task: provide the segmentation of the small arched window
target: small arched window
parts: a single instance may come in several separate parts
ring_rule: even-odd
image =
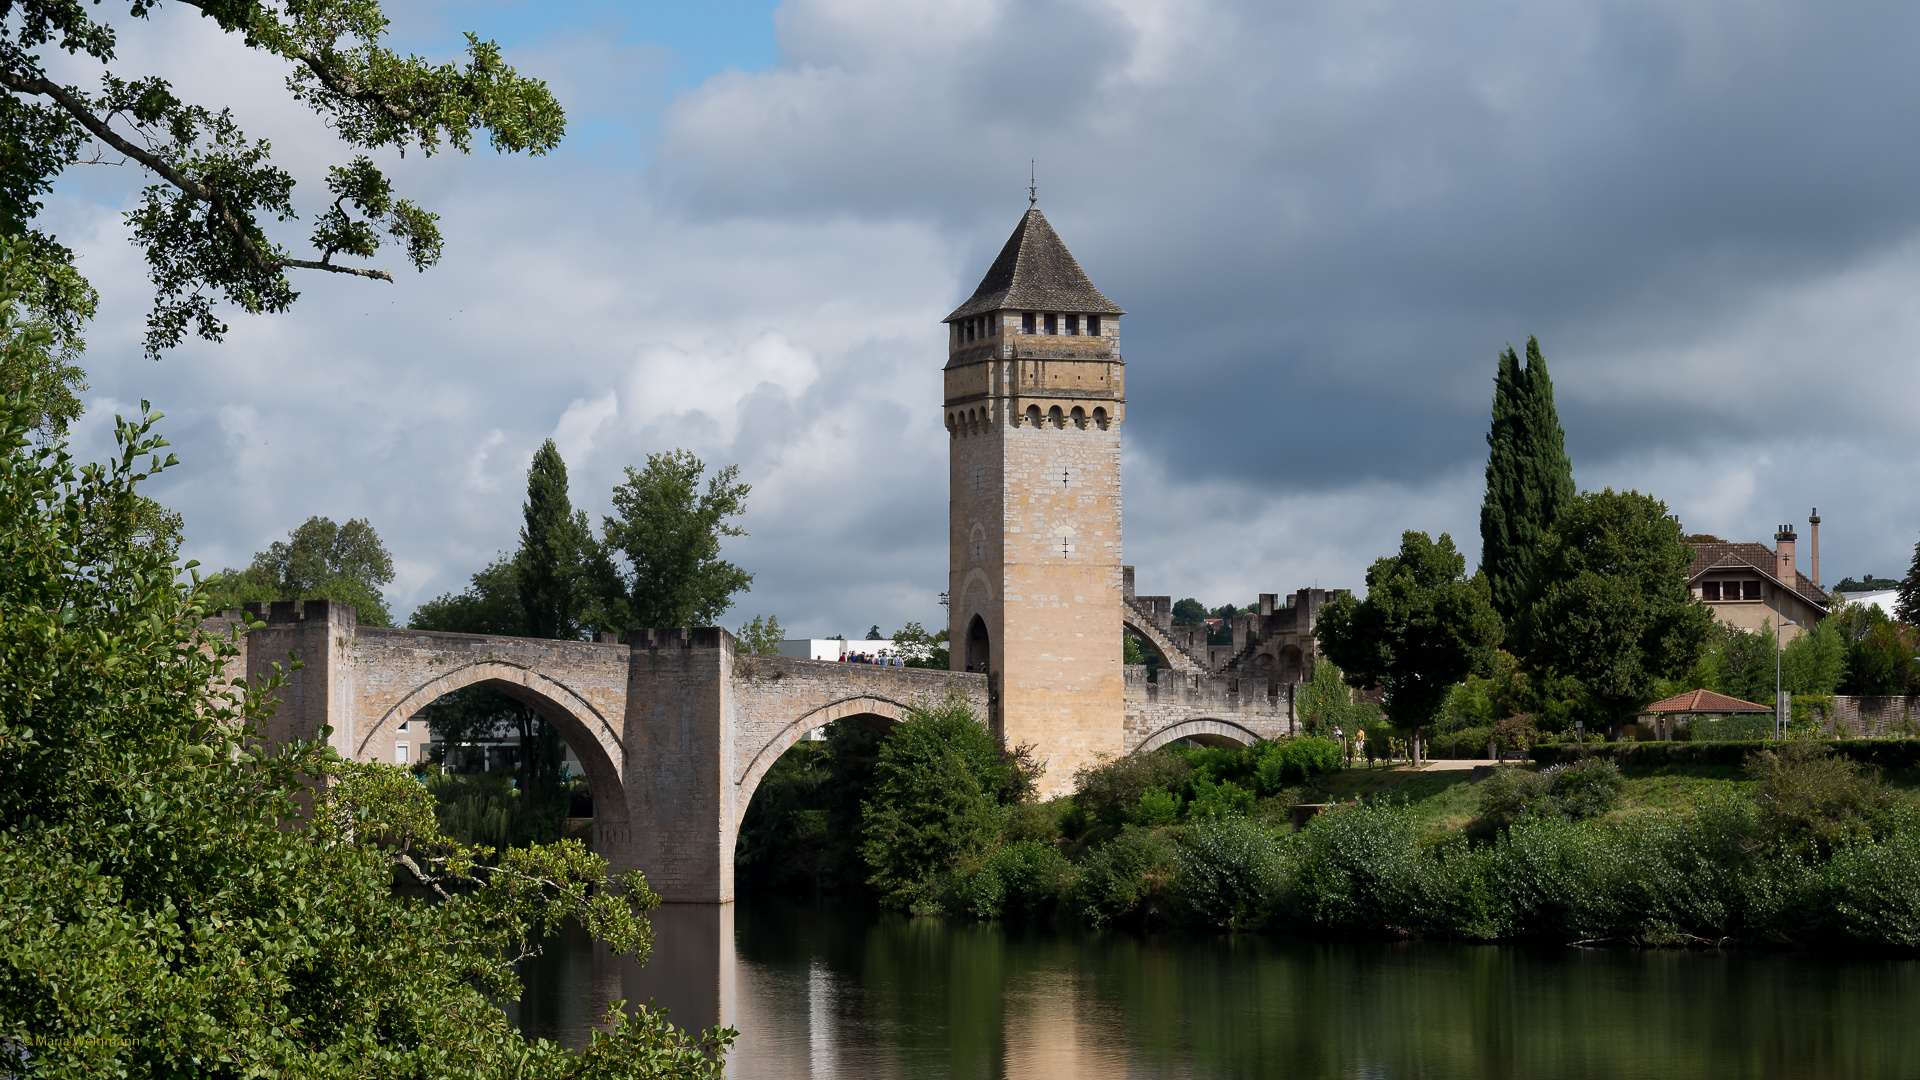
[[[1038,405],[1030,405],[1026,411],[1027,421],[1028,425],[1036,428],[1040,426],[1041,422],[1041,414]]]

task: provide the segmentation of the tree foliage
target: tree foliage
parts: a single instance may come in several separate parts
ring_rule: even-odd
[[[1366,600],[1343,594],[1323,607],[1314,629],[1322,654],[1343,668],[1347,682],[1357,687],[1380,685],[1387,719],[1401,728],[1416,729],[1431,722],[1454,686],[1471,671],[1484,668],[1501,637],[1501,622],[1493,609],[1484,575],[1465,577],[1465,560],[1446,533],[1435,542],[1422,532],[1406,531],[1397,554],[1377,559],[1368,571]]]
[[[1916,542],[1913,559],[1909,569],[1898,585],[1895,612],[1899,619],[1910,626],[1920,626],[1920,542]]]
[[[626,469],[627,482],[614,488],[613,501],[617,516],[605,518],[604,533],[607,546],[624,554],[629,566],[623,594],[608,603],[614,618],[627,628],[663,628],[713,625],[731,605],[733,594],[748,590],[754,576],[720,557],[722,538],[747,535],[728,520],[743,513],[750,486],[737,482],[738,466],[725,466],[708,479],[704,492],[699,487],[706,466],[687,450],[650,454],[645,470]]]
[[[77,325],[92,316],[95,302],[90,290],[50,304],[47,290],[60,284],[47,279],[51,271],[26,237],[17,234],[0,236],[0,285],[9,323],[0,342],[0,394],[18,397],[30,410],[31,426],[42,443],[65,435],[71,422],[79,417],[83,408],[77,394],[87,389],[85,374],[76,361],[85,349]],[[0,106],[0,145],[4,145],[5,108]],[[5,202],[4,188],[0,186],[0,205]],[[65,315],[65,320],[54,317],[56,309]]]
[[[1355,701],[1354,688],[1347,683],[1345,673],[1329,658],[1322,656],[1313,661],[1311,677],[1298,690],[1294,708],[1307,729],[1312,731],[1329,732],[1337,729],[1350,734],[1378,718],[1379,710],[1369,702]]]
[[[1608,490],[1577,496],[1541,542],[1538,595],[1524,622],[1522,635],[1528,659],[1538,668],[1575,678],[1600,719],[1620,721],[1651,700],[1657,681],[1689,671],[1706,648],[1713,626],[1712,614],[1688,589],[1693,554],[1664,503],[1643,494]]]
[[[737,637],[739,650],[745,654],[769,656],[778,655],[783,638],[783,632],[777,618],[773,616],[763,617],[756,614],[751,621],[742,625]]]
[[[472,576],[467,588],[458,593],[448,593],[417,605],[409,621],[409,626],[414,629],[459,633],[517,635],[524,624],[524,608],[519,599],[519,574],[516,557],[503,554]]]
[[[951,665],[949,644],[950,632],[946,627],[930,635],[918,621],[909,621],[892,639],[896,650],[903,659],[904,666],[940,670],[949,670]]]
[[[943,701],[922,703],[888,733],[880,746],[868,799],[862,804],[862,854],[870,870],[869,883],[891,906],[911,909],[932,899],[932,890],[941,877],[965,861],[983,856],[998,838],[1004,817],[1002,806],[1020,800],[1033,778],[1021,775],[1017,760],[1001,753],[996,741],[963,699]]]
[[[287,541],[276,541],[264,552],[257,553],[247,570],[224,569],[209,595],[217,610],[236,608],[247,602],[328,599],[354,607],[360,624],[385,627],[392,622],[381,591],[395,576],[391,558],[368,519],[352,519],[343,525],[316,515],[291,532]]]
[[[186,102],[165,79],[136,71],[121,53],[120,31],[79,0],[27,0],[8,4],[0,45],[0,233],[27,233],[42,211],[42,199],[66,167],[85,161],[131,161],[153,178],[128,216],[157,292],[145,335],[149,355],[177,345],[189,330],[215,341],[227,330],[214,308],[219,299],[250,313],[283,311],[298,297],[287,271],[303,269],[391,281],[390,273],[337,260],[369,260],[390,242],[420,271],[438,261],[443,246],[435,214],[398,195],[371,154],[468,150],[480,134],[498,151],[545,154],[564,134],[564,113],[543,82],[520,76],[502,60],[499,46],[468,34],[464,62],[436,64],[386,48],[388,22],[377,0],[303,0],[279,5],[252,0],[185,0],[241,46],[284,63],[290,97],[322,119],[344,145],[342,154],[325,166],[324,190],[303,255],[269,231],[272,223],[297,219],[294,176],[275,162],[268,141],[247,136],[226,104]],[[48,269],[40,287],[61,320],[91,307],[91,290],[73,269],[71,254],[50,234],[31,232],[37,258]],[[99,65],[97,90],[60,84],[47,73],[44,56],[53,49]],[[129,0],[126,9],[140,27],[156,5],[148,0]]]
[[[518,597],[524,617],[523,635],[537,638],[579,640],[591,629],[588,614],[596,602],[592,570],[603,557],[583,511],[574,511],[570,502],[566,466],[553,440],[548,438],[535,455],[529,469],[520,548],[515,564]]]
[[[1486,494],[1481,511],[1482,569],[1486,575],[1495,610],[1511,628],[1525,608],[1534,576],[1539,542],[1576,493],[1552,385],[1537,339],[1529,336],[1524,367],[1510,346],[1499,356],[1488,436],[1489,456],[1486,472]]]
[[[604,861],[573,843],[505,852],[494,866],[438,833],[430,795],[400,769],[342,761],[320,741],[270,747],[257,739],[279,684],[229,682],[221,674],[236,641],[200,630],[208,593],[130,525],[138,484],[174,463],[148,417],[118,423],[119,454],[104,465],[77,466],[60,443],[36,450],[29,437],[34,408],[15,398],[0,409],[0,804],[0,1038],[36,1076],[574,1077],[717,1076],[729,1031],[689,1040],[652,1011],[619,1022],[582,1055],[520,1036],[494,1002],[520,992],[513,964],[569,917],[617,951],[646,957],[651,933],[641,914],[657,901],[638,873],[611,876]],[[395,891],[396,874],[420,885],[417,894]]]

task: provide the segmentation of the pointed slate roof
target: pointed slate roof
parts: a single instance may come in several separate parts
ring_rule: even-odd
[[[1027,211],[970,299],[949,315],[943,322],[1003,309],[1121,315],[1125,312],[1095,288],[1040,211],[1034,208]]]

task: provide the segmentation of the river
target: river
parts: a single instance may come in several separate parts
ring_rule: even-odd
[[[526,1032],[581,1046],[609,1000],[658,1000],[683,1027],[725,1022],[742,1032],[726,1071],[737,1080],[1032,1077],[1305,1078],[1866,1078],[1920,1076],[1920,961],[1780,953],[1704,953],[1406,943],[1314,943],[1258,935],[1142,934],[1011,927],[801,906],[750,898],[729,907],[669,905],[654,914],[655,958],[643,968],[611,956],[577,933],[560,937],[524,969],[528,994],[509,1011]]]

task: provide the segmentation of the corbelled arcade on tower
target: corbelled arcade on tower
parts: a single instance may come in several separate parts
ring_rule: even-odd
[[[992,725],[1008,746],[1032,743],[1048,766],[1046,787],[1059,788],[1080,764],[1124,750],[1124,679],[1122,645],[1120,434],[1125,405],[1124,367],[1118,340],[1120,308],[1095,288],[1039,210],[1029,209],[970,299],[949,315],[949,359],[945,369],[945,414],[950,435],[950,630],[955,667],[990,674]]]

